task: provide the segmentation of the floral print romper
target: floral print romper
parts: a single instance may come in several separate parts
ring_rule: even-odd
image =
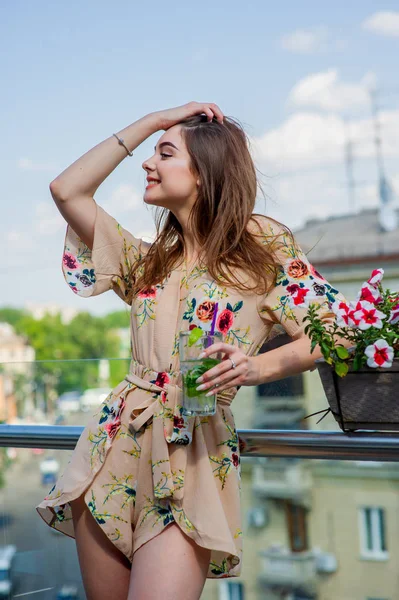
[[[207,578],[239,577],[241,571],[242,545],[240,498],[240,445],[231,408],[237,387],[218,393],[216,414],[208,417],[186,417],[182,415],[178,344],[178,332],[197,326],[209,331],[216,301],[219,308],[215,327],[225,335],[225,341],[249,355],[257,354],[269,335],[273,325],[280,323],[294,339],[302,334],[305,309],[298,306],[304,297],[315,299],[325,306],[324,319],[332,317],[327,302],[333,301],[337,293],[315,270],[288,236],[283,238],[280,256],[282,267],[274,289],[269,294],[262,296],[216,285],[203,267],[196,266],[187,274],[180,267],[172,271],[162,283],[142,291],[134,298],[131,310],[131,364],[129,372],[98,408],[81,435],[69,463],[53,488],[36,509],[50,527],[74,537],[70,502],[83,494],[86,504],[98,525],[121,552],[132,562],[135,551],[173,522],[198,545],[212,550]],[[147,250],[145,244],[120,226],[107,212],[97,205],[93,251],[89,250],[68,225],[63,258],[63,272],[67,283],[76,294],[85,297],[98,295],[112,288],[123,300],[129,295],[129,273],[131,266]],[[265,244],[278,226],[263,216],[262,229]]]

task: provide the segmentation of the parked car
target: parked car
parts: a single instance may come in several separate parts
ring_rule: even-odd
[[[64,585],[58,592],[56,598],[56,600],[79,600],[79,597],[77,587],[72,585]]]
[[[8,545],[0,547],[0,598],[6,598],[8,599],[12,597],[14,590],[13,560],[16,553],[16,545]]]
[[[55,458],[51,457],[46,457],[40,464],[41,479],[42,485],[50,485],[56,482],[60,466],[59,462]]]
[[[103,402],[110,392],[110,388],[91,388],[84,391],[80,399],[81,410],[88,411],[99,406]]]
[[[74,412],[78,412],[80,409],[80,404],[81,392],[76,390],[74,391],[70,391],[62,393],[58,398],[57,402],[57,406],[58,410],[62,413]]]

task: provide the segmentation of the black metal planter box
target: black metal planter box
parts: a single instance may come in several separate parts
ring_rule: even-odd
[[[394,431],[399,431],[399,358],[394,360],[391,368],[376,368],[364,367],[358,371],[349,371],[345,377],[341,378],[336,375],[332,367],[322,359],[317,359],[316,364],[332,414],[344,432],[353,431],[359,429],[367,430]]]

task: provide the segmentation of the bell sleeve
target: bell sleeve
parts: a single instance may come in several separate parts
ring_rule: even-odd
[[[96,204],[93,247],[91,251],[68,224],[66,233],[62,263],[63,274],[67,283],[74,293],[82,297],[89,297],[98,295],[111,289],[128,304],[131,287],[130,271],[133,264],[141,258],[145,242],[135,237],[123,227],[101,207]]]
[[[274,287],[262,298],[257,310],[261,318],[272,326],[278,324],[283,327],[289,336],[294,339],[300,338],[307,323],[303,323],[303,319],[306,315],[310,303],[318,304],[320,308],[318,314],[321,320],[326,323],[335,321],[335,315],[330,307],[336,300],[345,301],[345,299],[339,291],[329,284],[327,280],[315,269],[290,233],[282,230],[278,225],[269,221],[267,229],[264,234],[264,243],[278,235],[278,241],[271,244],[279,265],[277,278]]]

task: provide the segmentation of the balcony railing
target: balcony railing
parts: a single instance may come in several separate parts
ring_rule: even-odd
[[[238,434],[242,445],[241,456],[289,457],[337,460],[386,461],[399,461],[399,433],[383,432],[358,432],[347,434],[337,432],[302,430],[285,431],[275,430],[256,430],[239,429]],[[15,447],[57,449],[74,449],[84,427],[72,426],[10,425],[1,424],[0,429],[0,447]]]

